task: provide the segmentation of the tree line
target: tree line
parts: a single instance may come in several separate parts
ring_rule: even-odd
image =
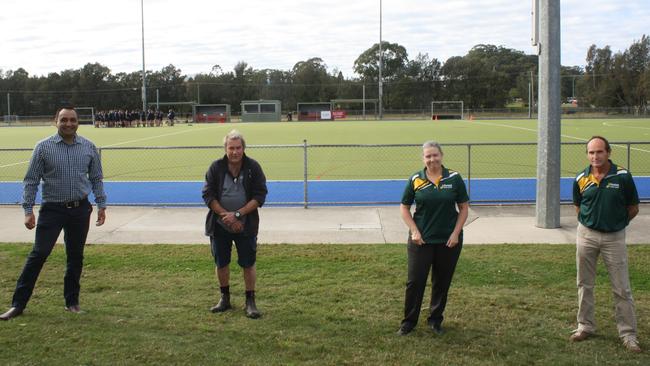
[[[383,107],[387,110],[427,110],[432,100],[462,100],[467,108],[504,108],[515,100],[528,105],[530,86],[536,101],[538,57],[514,49],[487,44],[475,45],[463,56],[454,56],[443,62],[424,53],[410,58],[404,46],[384,40],[382,44]],[[214,64],[209,72],[187,75],[179,68],[171,64],[158,71],[146,71],[147,102],[194,102],[206,104],[231,104],[233,112],[239,112],[241,100],[280,99],[284,110],[294,110],[297,102],[315,102],[336,99],[373,99],[378,97],[379,44],[374,44],[353,62],[354,77],[346,77],[337,69],[329,69],[322,58],[316,57],[297,62],[290,70],[255,69],[242,60],[229,72]],[[78,69],[70,69],[41,76],[31,75],[22,68],[0,72],[0,114],[6,114],[8,102],[13,115],[37,115],[48,114],[63,102],[103,109],[121,108],[132,109],[141,108],[142,75],[140,71],[112,73],[109,68],[98,63],[89,63]],[[650,95],[650,38],[644,35],[622,52],[613,53],[609,46],[600,48],[594,44],[588,49],[584,66],[561,66],[561,94],[564,100],[576,98],[582,106],[646,109]]]

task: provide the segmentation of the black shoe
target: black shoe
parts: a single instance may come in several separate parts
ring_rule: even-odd
[[[254,295],[246,299],[245,311],[247,317],[252,319],[256,319],[261,317],[261,314],[256,307]]]
[[[413,327],[405,325],[403,325],[398,329],[397,334],[403,336],[407,335],[413,331]]]
[[[444,334],[444,331],[440,323],[433,323],[429,325],[431,329],[435,334],[440,335]]]
[[[0,316],[0,320],[6,321],[16,317],[22,314],[23,313],[23,309],[15,307],[11,307],[8,311],[1,315]]]
[[[218,303],[218,304],[214,306],[209,310],[213,313],[225,312],[226,311],[232,308],[230,301],[230,294],[222,294],[221,298]]]

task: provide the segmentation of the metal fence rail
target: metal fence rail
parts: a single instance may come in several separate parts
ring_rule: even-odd
[[[293,145],[248,145],[246,154],[260,162],[269,180],[269,196],[266,204],[285,205],[318,205],[393,204],[399,202],[408,177],[422,168],[421,144],[361,145],[311,145],[305,142]],[[201,204],[200,189],[207,169],[211,162],[223,156],[223,146],[177,146],[173,147],[112,147],[100,148],[109,200],[112,204],[182,205]],[[534,203],[537,145],[533,143],[456,143],[443,145],[445,166],[459,172],[465,180],[472,203]],[[22,181],[32,152],[30,148],[0,149],[0,204],[15,204],[21,201]],[[650,142],[612,142],[612,161],[629,168],[635,177],[641,200],[650,201]],[[563,202],[570,201],[570,189],[574,175],[587,166],[584,142],[561,143],[561,194]]]

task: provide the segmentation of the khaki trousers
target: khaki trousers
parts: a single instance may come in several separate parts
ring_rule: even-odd
[[[589,228],[579,223],[577,230],[577,251],[576,255],[577,273],[578,301],[579,305],[577,317],[578,329],[589,333],[596,333],[594,291],[598,256],[601,254],[609,275],[615,306],[615,317],[620,338],[636,338],[636,320],[634,303],[631,291],[628,270],[628,264],[625,240],[625,229],[617,232],[609,233],[600,232]]]

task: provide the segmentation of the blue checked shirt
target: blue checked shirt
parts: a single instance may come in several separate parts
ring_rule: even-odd
[[[106,197],[103,186],[103,176],[100,158],[95,145],[90,141],[76,134],[73,144],[67,145],[58,133],[36,143],[27,173],[24,179],[23,206],[26,215],[33,213],[33,209],[39,184],[43,181],[42,203],[53,202],[66,202],[80,200],[88,196],[91,190],[95,197],[95,202],[99,208],[106,208]]]

